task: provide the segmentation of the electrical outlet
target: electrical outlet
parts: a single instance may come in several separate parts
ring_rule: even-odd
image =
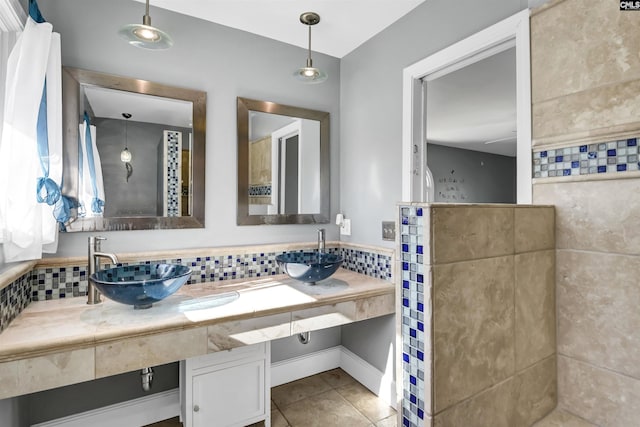
[[[351,235],[351,219],[344,219],[340,228],[340,234],[343,235]]]
[[[383,221],[382,224],[382,239],[384,240],[388,240],[395,241],[395,222],[393,221]]]

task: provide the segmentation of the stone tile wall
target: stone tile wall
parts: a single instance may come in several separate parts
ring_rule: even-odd
[[[556,353],[554,208],[545,206],[453,205],[402,205],[399,214],[400,229],[399,272],[398,279],[402,285],[401,312],[403,376],[403,426],[457,426],[528,427],[556,407]]]
[[[638,172],[599,173],[582,180],[571,177],[534,180],[533,203],[556,205],[558,338],[558,371],[559,407],[596,425],[627,427],[637,426],[640,418],[640,375],[638,352],[640,345],[640,288],[637,283],[640,272],[640,181]],[[640,56],[640,39],[629,35],[638,27],[640,14],[620,10],[617,0],[590,2],[576,0],[552,1],[531,15],[533,127],[534,151],[538,151],[633,138],[640,133]]]

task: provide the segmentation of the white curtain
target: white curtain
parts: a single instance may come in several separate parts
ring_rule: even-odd
[[[39,178],[46,177],[59,186],[62,174],[61,81],[60,39],[49,23],[38,23],[27,17],[27,22],[6,63],[6,76],[3,123],[0,144],[0,228],[3,244],[4,261],[9,262],[41,258],[43,251],[55,251],[57,244],[57,231],[56,220],[53,216],[53,206],[38,202],[36,198],[36,185]],[[38,152],[38,118],[46,79],[48,156],[42,163]],[[5,5],[6,0],[0,2]]]

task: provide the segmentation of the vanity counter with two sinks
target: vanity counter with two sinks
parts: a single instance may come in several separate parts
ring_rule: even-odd
[[[33,302],[0,334],[0,399],[86,381],[211,353],[272,340],[394,313],[395,309],[395,286],[390,282],[340,268],[333,276],[314,285],[305,284],[283,275],[185,285],[179,291],[144,311],[106,299],[100,305],[88,305],[83,297]]]

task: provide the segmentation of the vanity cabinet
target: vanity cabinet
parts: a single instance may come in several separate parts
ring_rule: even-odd
[[[209,354],[180,361],[181,417],[185,427],[243,427],[264,420],[266,427],[270,427],[270,342],[257,344]]]

